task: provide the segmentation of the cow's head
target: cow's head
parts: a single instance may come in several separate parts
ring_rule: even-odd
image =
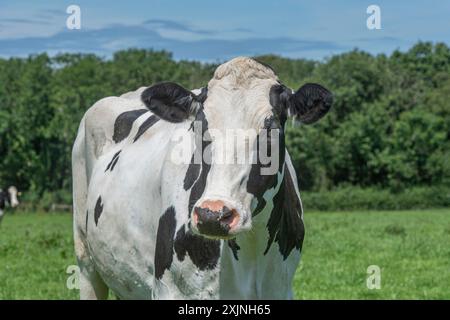
[[[252,218],[261,208],[265,192],[276,187],[279,175],[283,172],[285,151],[284,140],[284,126],[287,118],[292,117],[304,124],[314,123],[327,113],[332,103],[332,95],[328,90],[317,84],[305,84],[295,92],[280,83],[274,71],[269,67],[250,58],[239,57],[219,66],[207,86],[198,95],[174,83],[160,83],[146,89],[142,95],[142,100],[151,111],[162,119],[172,122],[188,121],[192,123],[191,128],[198,135],[203,135],[203,141],[195,145],[203,150],[203,156],[200,162],[195,163],[193,155],[184,180],[184,188],[190,192],[189,213],[193,231],[209,237],[230,238],[240,232],[251,229]],[[196,124],[201,124],[201,130],[194,130]]]

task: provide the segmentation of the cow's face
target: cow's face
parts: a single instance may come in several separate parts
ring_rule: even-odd
[[[188,207],[193,231],[209,237],[222,238],[230,238],[243,231],[251,229],[253,215],[257,214],[261,208],[264,193],[277,187],[278,176],[283,172],[285,150],[284,143],[284,125],[288,116],[293,116],[303,123],[313,123],[327,113],[331,105],[332,97],[329,91],[317,84],[307,84],[294,93],[279,82],[277,77],[271,68],[249,58],[236,58],[218,67],[207,88],[197,95],[173,83],[161,83],[146,89],[142,95],[142,100],[150,110],[161,118],[171,122],[192,121],[191,128],[196,136],[200,136],[200,142],[196,144],[196,151],[201,150],[200,159],[193,154],[184,181],[184,187],[190,194]]]

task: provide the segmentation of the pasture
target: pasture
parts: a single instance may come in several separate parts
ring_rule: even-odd
[[[326,212],[305,212],[306,233],[302,261],[296,275],[294,285],[295,298],[300,299],[450,299],[450,209],[438,209],[434,210],[406,211]],[[0,299],[78,299],[78,291],[66,289],[67,274],[66,270],[69,265],[75,264],[72,237],[72,219],[70,214],[28,213],[6,214],[0,229]],[[371,264],[381,267],[381,288],[369,290],[366,285],[367,269]]]

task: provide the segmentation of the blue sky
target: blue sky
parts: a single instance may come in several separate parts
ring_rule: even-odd
[[[61,52],[92,52],[108,58],[114,51],[131,47],[165,49],[173,52],[175,58],[206,61],[221,61],[234,56],[273,53],[288,57],[322,59],[338,53],[357,48],[373,53],[390,53],[396,49],[406,50],[419,40],[450,43],[450,1],[444,0],[371,0],[349,0],[345,1],[319,0],[309,1],[299,0],[259,1],[239,0],[191,0],[187,1],[175,0],[120,1],[92,0],[73,1],[55,0],[28,1],[16,0],[0,0],[0,57],[25,56],[32,53],[47,52],[52,55]],[[81,30],[70,30],[66,29],[67,8],[71,3],[81,7]],[[367,16],[366,9],[371,3],[381,7],[381,30],[369,30],[366,25]]]

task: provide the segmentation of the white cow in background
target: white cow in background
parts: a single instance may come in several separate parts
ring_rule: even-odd
[[[287,118],[292,116],[305,125],[317,121],[328,112],[332,102],[332,94],[318,84],[306,84],[295,92],[282,85],[271,68],[250,58],[239,57],[219,66],[206,88],[190,91],[174,83],[161,83],[116,97],[103,98],[90,108],[82,119],[73,149],[74,225],[75,250],[81,271],[80,294],[82,299],[102,299],[107,297],[109,289],[122,299],[292,299],[292,280],[299,262],[304,233],[303,216],[296,175],[284,143],[284,129]],[[217,150],[224,150],[226,155],[242,155],[248,147],[252,153],[253,163],[222,163],[216,160]],[[230,147],[223,138],[228,130],[252,130],[258,134],[240,138],[242,143]],[[175,163],[172,153],[180,147],[180,141],[188,141],[188,161]],[[264,148],[270,148],[266,154],[278,154],[276,171],[264,174],[274,163],[264,162],[259,152]]]
[[[17,198],[19,193],[18,192],[17,188],[15,186],[11,186],[6,190],[8,191],[2,191],[4,190],[0,189],[0,224],[2,220],[4,215],[4,211],[6,206],[6,204],[8,204],[13,208],[17,207],[19,204],[18,198]]]

